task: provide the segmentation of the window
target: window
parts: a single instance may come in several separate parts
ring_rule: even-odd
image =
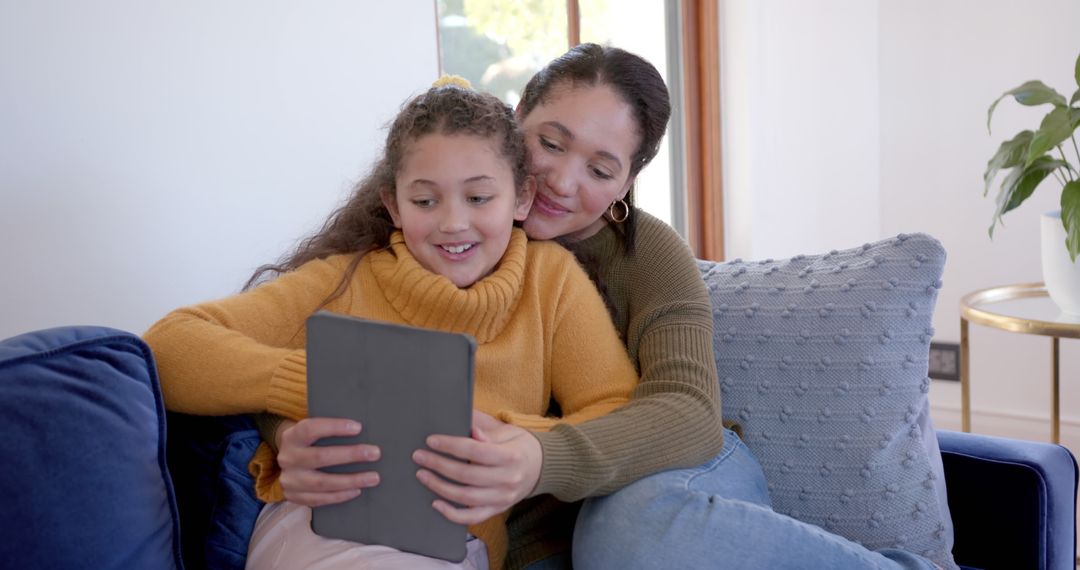
[[[496,0],[438,0],[439,42],[442,70],[446,73],[459,75],[469,80],[475,87],[495,94],[511,105],[517,105],[522,89],[529,79],[549,61],[568,50],[567,0],[536,0],[518,1]]]
[[[716,0],[524,0],[437,0],[440,55],[443,72],[465,76],[475,87],[494,93],[515,106],[526,81],[549,61],[580,41],[614,45],[643,56],[657,67],[671,90],[674,113],[660,153],[638,178],[635,196],[637,205],[675,227],[687,240],[699,257],[718,259],[722,258],[722,236],[719,175],[719,105],[717,85]]]

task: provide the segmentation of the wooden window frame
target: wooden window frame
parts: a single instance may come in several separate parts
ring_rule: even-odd
[[[682,5],[682,34],[684,78],[683,101],[684,105],[687,218],[687,240],[699,258],[719,261],[724,259],[723,195],[719,49],[719,25],[718,0],[683,0]]]
[[[581,43],[580,38],[580,9],[578,0],[567,0],[567,5],[566,10],[567,14],[568,30],[567,36],[568,40],[568,49],[573,47]]]

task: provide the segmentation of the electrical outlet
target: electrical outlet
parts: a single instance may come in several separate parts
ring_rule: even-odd
[[[939,380],[960,381],[960,352],[959,345],[955,343],[939,342],[931,342],[929,353],[928,377]]]

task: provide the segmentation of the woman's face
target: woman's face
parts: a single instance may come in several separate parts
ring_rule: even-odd
[[[537,105],[522,121],[530,156],[530,173],[535,176],[537,185],[535,199],[524,225],[525,232],[533,239],[550,239],[563,236],[575,241],[592,236],[607,223],[602,217],[612,202],[622,199],[632,186],[633,179],[630,175],[631,158],[638,146],[640,137],[631,107],[607,85],[581,86],[560,85],[555,87],[547,101]]]

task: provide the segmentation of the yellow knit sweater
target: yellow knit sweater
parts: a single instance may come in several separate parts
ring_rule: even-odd
[[[473,407],[530,430],[546,430],[558,422],[544,416],[552,399],[559,403],[565,422],[575,423],[606,414],[626,402],[637,381],[635,370],[594,287],[569,253],[553,243],[527,241],[522,231],[514,230],[508,250],[494,272],[466,289],[458,289],[450,281],[421,267],[405,246],[400,233],[393,234],[390,247],[365,255],[344,294],[321,306],[340,281],[352,255],[340,255],[313,261],[253,290],[217,301],[178,309],[151,327],[144,336],[157,360],[162,389],[168,409],[194,414],[221,415],[269,411],[295,420],[306,416],[305,319],[320,308],[347,315],[473,335],[477,341]],[[272,452],[263,444],[252,463],[260,498],[271,501],[283,499]],[[507,548],[504,515],[469,529],[487,543],[492,567],[500,568]]]

